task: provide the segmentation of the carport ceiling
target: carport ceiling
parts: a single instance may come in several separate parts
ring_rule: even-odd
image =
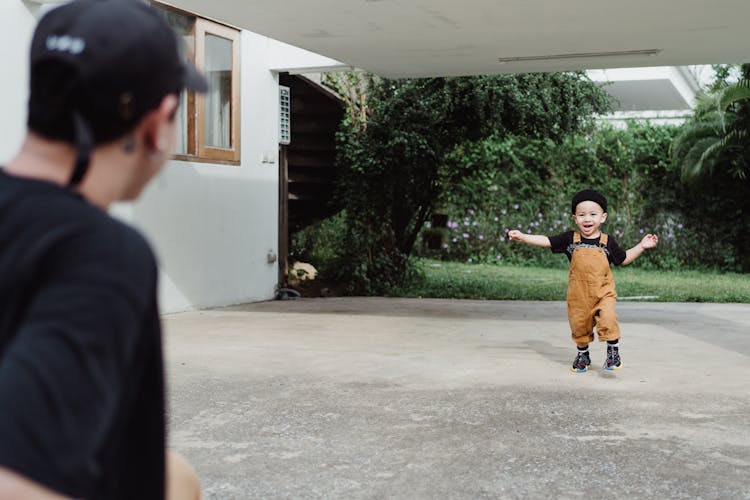
[[[410,77],[485,74],[644,66],[672,66],[728,62],[744,62],[748,57],[747,21],[750,17],[750,0],[369,0],[170,0],[174,5],[332,58],[389,77]]]

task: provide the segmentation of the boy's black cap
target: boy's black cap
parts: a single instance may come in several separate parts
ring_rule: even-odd
[[[29,125],[31,129],[49,138],[74,142],[81,149],[83,143],[98,144],[118,138],[132,128],[144,114],[157,106],[165,95],[179,92],[185,88],[203,92],[208,87],[205,79],[193,66],[181,60],[177,37],[158,11],[139,0],[75,0],[50,11],[41,19],[35,31],[31,46]]]
[[[594,190],[590,189],[586,189],[577,193],[573,196],[571,210],[572,213],[575,214],[577,205],[584,201],[592,201],[600,205],[604,212],[607,212],[607,202],[605,197],[600,193]]]

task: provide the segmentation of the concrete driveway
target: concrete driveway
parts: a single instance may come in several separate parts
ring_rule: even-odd
[[[623,334],[621,349],[625,368],[615,373],[595,369],[583,375],[568,371],[576,351],[569,337],[564,303],[358,298],[329,298],[263,303],[165,316],[171,445],[196,465],[209,499],[287,498],[578,498],[582,496],[632,498],[750,498],[750,305],[618,303]],[[604,344],[592,345],[592,361],[598,368],[604,360]]]

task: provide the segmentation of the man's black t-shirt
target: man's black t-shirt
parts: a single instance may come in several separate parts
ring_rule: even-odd
[[[165,438],[163,380],[160,323],[156,299],[157,267],[149,246],[139,234],[66,189],[46,182],[8,176],[0,170],[0,464],[65,495],[81,498],[163,499]]]
[[[553,253],[565,253],[569,260],[572,258],[574,231],[568,231],[554,236],[550,236],[551,249]],[[616,241],[612,236],[608,234],[607,239],[606,252],[609,262],[618,266],[626,259],[626,252],[620,248]],[[585,245],[599,246],[600,238],[588,239],[581,237],[581,243]]]

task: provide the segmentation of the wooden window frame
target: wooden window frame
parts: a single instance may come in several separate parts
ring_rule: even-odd
[[[205,71],[205,45],[206,35],[212,35],[229,40],[232,44],[232,65],[230,111],[230,148],[224,148],[210,147],[205,144],[205,97],[202,93],[195,96],[196,121],[197,125],[197,134],[196,155],[201,158],[239,162],[240,158],[239,112],[240,108],[239,73],[240,61],[239,52],[240,35],[237,30],[200,18],[196,18],[195,29],[196,57],[196,65],[201,71]]]
[[[211,147],[205,144],[205,98],[203,94],[187,90],[187,140],[186,147],[187,153],[174,154],[172,159],[184,161],[233,165],[239,165],[241,156],[240,111],[240,30],[205,19],[193,14],[156,1],[152,2],[160,8],[174,11],[194,19],[192,37],[195,46],[187,48],[189,59],[203,74],[205,70],[205,45],[206,35],[212,35],[229,40],[232,45],[232,62],[230,112],[230,148]]]

